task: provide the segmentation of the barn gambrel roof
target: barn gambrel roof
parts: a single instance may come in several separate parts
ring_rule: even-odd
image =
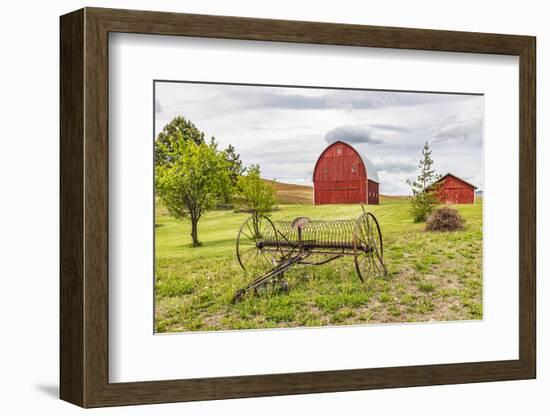
[[[364,165],[367,172],[367,179],[371,181],[375,182],[379,184],[380,182],[375,166],[367,156],[359,152],[355,147],[348,143],[342,140],[337,140],[331,143],[327,147],[323,152],[323,153],[332,146],[337,143],[341,143],[351,148],[358,154],[362,161]]]
[[[365,155],[358,152],[357,152],[361,158],[364,164],[367,171],[367,179],[377,183],[380,183],[377,171],[374,165]]]

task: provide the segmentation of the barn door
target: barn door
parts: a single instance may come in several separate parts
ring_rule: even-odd
[[[330,198],[332,203],[339,204],[344,204],[349,202],[349,190],[347,189],[335,189],[330,192]]]

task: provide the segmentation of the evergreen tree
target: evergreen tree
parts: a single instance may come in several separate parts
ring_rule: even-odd
[[[411,188],[413,194],[410,200],[410,211],[413,217],[414,222],[423,222],[439,203],[437,195],[438,187],[435,182],[441,177],[433,168],[433,160],[431,156],[432,152],[430,149],[428,142],[426,142],[422,150],[422,158],[419,163],[420,173],[416,179],[407,181]]]
[[[246,170],[243,166],[240,156],[236,151],[233,145],[230,144],[222,153],[227,163],[228,170],[228,174],[230,181],[230,186],[223,195],[223,199],[225,203],[229,202],[231,194],[235,189],[238,179]]]
[[[224,157],[228,163],[229,171],[229,176],[231,181],[233,185],[236,185],[238,177],[242,175],[246,170],[243,166],[240,156],[236,151],[234,146],[230,144],[224,151]]]

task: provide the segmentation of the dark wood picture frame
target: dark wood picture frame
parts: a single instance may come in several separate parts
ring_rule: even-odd
[[[534,37],[509,35],[429,30],[169,13],[91,8],[86,8],[62,16],[60,20],[60,141],[60,395],[63,400],[85,407],[89,407],[329,392],[385,388],[526,379],[536,377],[536,273],[536,153],[535,142],[536,112],[536,41]],[[519,217],[519,359],[515,360],[348,370],[124,383],[109,383],[108,370],[108,34],[115,32],[355,46],[510,55],[519,56],[519,115],[520,198]]]

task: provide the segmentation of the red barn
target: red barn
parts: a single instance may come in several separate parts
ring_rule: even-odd
[[[475,203],[475,191],[476,187],[468,182],[450,173],[448,173],[442,177],[431,186],[438,186],[437,192],[439,200],[443,204],[470,204]]]
[[[347,204],[358,203],[379,204],[379,181],[377,173],[371,162],[364,156],[359,153],[350,145],[341,141],[336,141],[327,147],[321,154],[316,163],[313,175],[314,191],[314,205],[329,204]]]

